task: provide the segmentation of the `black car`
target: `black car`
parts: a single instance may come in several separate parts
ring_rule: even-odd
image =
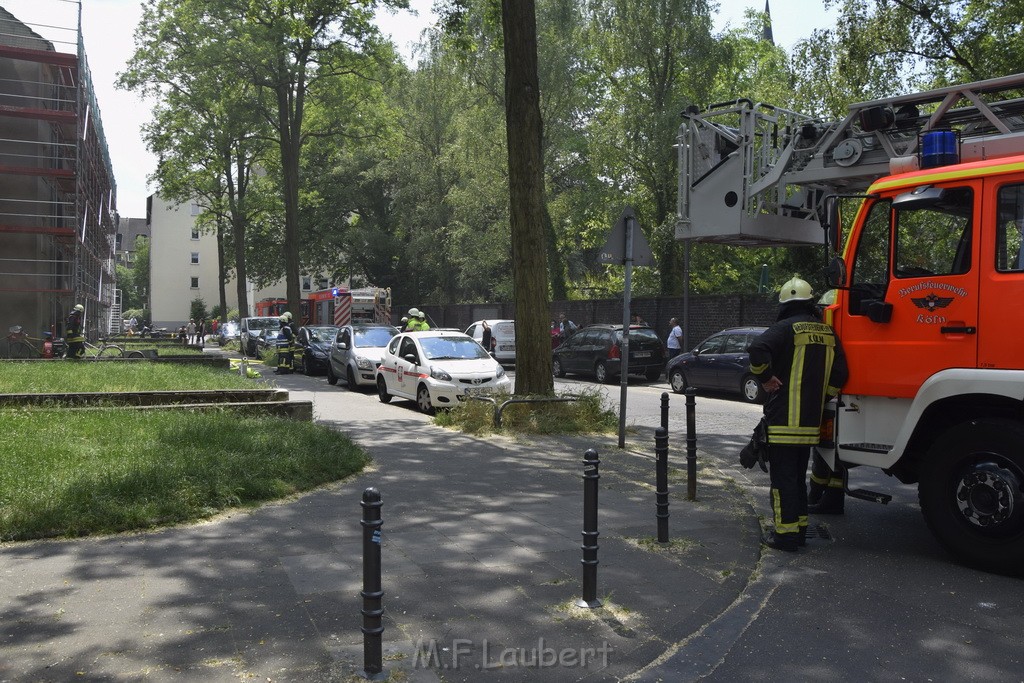
[[[553,372],[556,377],[562,377],[566,374],[591,374],[600,382],[608,382],[619,376],[621,363],[622,324],[599,324],[582,328],[553,350]],[[664,345],[652,328],[642,325],[629,326],[629,355],[628,370],[630,374],[641,374],[651,381],[658,379],[664,367],[667,354]]]
[[[746,401],[752,403],[763,402],[764,392],[759,381],[750,373],[747,349],[750,343],[765,331],[766,327],[739,327],[724,330],[707,338],[691,351],[679,355],[669,361],[665,371],[674,393],[682,393],[688,385],[697,389],[737,393]]]
[[[340,329],[336,326],[305,326],[300,328],[296,338],[296,343],[304,349],[300,359],[296,361],[295,371],[311,375],[327,371],[329,355],[331,346]]]

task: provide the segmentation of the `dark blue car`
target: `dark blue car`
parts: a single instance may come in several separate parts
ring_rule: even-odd
[[[691,351],[681,354],[670,360],[666,368],[667,377],[674,392],[681,393],[689,386],[702,390],[737,393],[747,402],[758,403],[764,400],[764,392],[760,384],[749,371],[749,359],[747,351],[748,345],[764,331],[767,327],[738,327],[721,331],[707,338]]]

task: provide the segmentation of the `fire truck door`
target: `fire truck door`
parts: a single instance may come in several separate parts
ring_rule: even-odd
[[[1017,175],[1000,177],[986,180],[984,189],[983,216],[984,226],[994,226],[995,230],[987,230],[982,244],[982,286],[986,304],[981,307],[979,325],[979,368],[1024,369],[1024,356],[1021,352],[1019,328],[1024,318],[1024,177]]]
[[[847,254],[850,265],[849,291],[839,317],[840,332],[851,374],[844,393],[911,398],[929,376],[945,368],[976,367],[978,330],[979,242],[976,228],[980,214],[975,201],[976,191],[972,186],[937,188],[912,196],[907,192],[877,200],[869,207],[859,233]]]

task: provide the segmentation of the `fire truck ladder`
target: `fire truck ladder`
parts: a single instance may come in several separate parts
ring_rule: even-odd
[[[928,155],[927,132],[950,131],[959,142],[959,161],[971,161],[1024,153],[1024,73],[975,83],[853,104],[843,120],[829,123],[800,113],[744,99],[710,105],[706,111],[688,110],[678,136],[679,178],[676,238],[754,246],[823,243],[819,220],[827,193],[862,193],[874,180],[885,175],[915,170]]]

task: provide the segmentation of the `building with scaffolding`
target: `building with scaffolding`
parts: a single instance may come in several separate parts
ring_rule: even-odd
[[[52,330],[60,337],[67,314],[77,302],[86,307],[86,334],[94,338],[109,333],[116,296],[115,283],[116,186],[82,38],[80,0],[60,0],[44,14],[46,23],[31,21],[0,8],[0,294],[0,332],[19,324],[33,337]]]

